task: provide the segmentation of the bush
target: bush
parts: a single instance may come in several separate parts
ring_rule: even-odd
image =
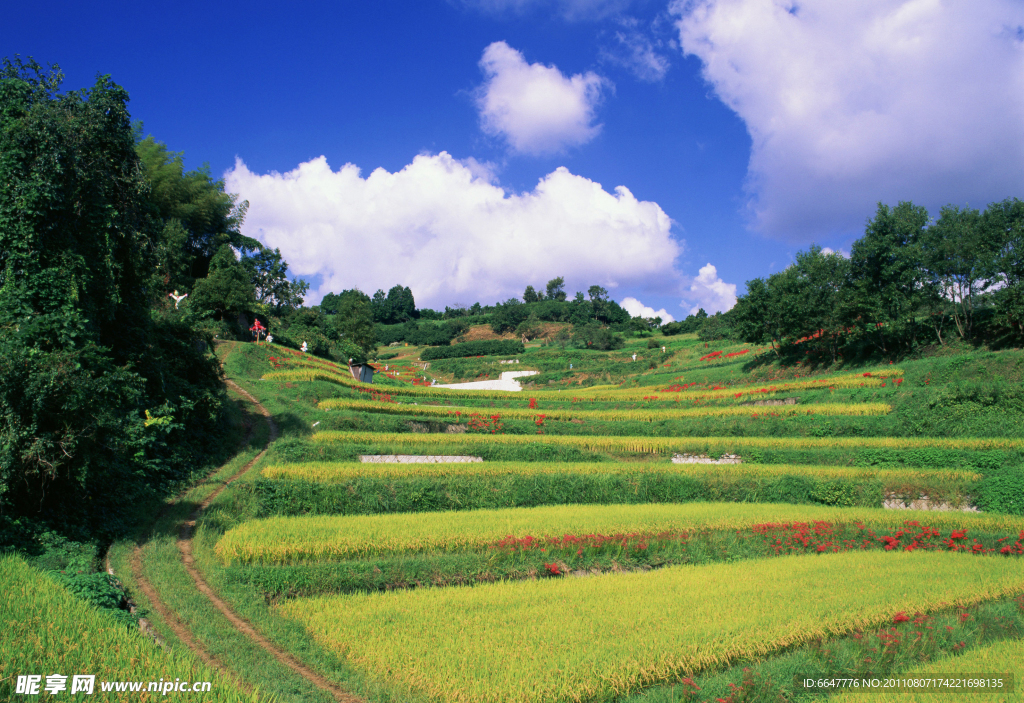
[[[502,340],[483,340],[442,347],[431,348],[423,351],[420,358],[424,361],[428,360],[490,355],[514,355],[523,353],[525,349],[523,344],[519,341],[513,340],[508,341]]]
[[[609,329],[590,322],[575,329],[572,336],[572,343],[577,347],[594,349],[604,351],[618,349],[624,346],[624,341],[621,335],[614,333]]]
[[[986,512],[1010,514],[1015,515],[1024,515],[1024,477],[1018,470],[1017,472],[985,477],[980,483],[978,491],[977,502],[978,506]]]

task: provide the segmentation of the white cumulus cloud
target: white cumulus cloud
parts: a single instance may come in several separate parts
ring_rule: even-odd
[[[350,163],[333,172],[324,157],[313,159],[286,173],[255,174],[239,159],[225,175],[227,189],[251,203],[242,232],[280,250],[296,275],[322,277],[322,285],[309,296],[314,303],[328,292],[357,287],[369,294],[399,284],[411,287],[418,305],[439,307],[470,298],[486,303],[521,295],[526,285],[542,288],[548,280],[563,275],[569,292],[595,285],[611,288],[676,277],[671,265],[682,247],[670,234],[672,221],[656,202],[639,201],[622,185],[610,193],[595,182],[560,168],[546,175],[531,192],[509,193],[488,179],[492,175],[478,164],[461,162],[445,153],[418,156],[398,173],[377,169],[363,179],[358,167]]]
[[[690,305],[689,314],[695,314],[702,308],[709,314],[726,311],[732,308],[737,301],[736,290],[736,284],[726,283],[719,276],[715,266],[709,263],[699,270],[698,276],[691,281],[688,291],[683,292],[684,299],[682,306]]]
[[[1024,166],[1024,4],[1018,0],[858,0],[677,0],[672,4],[683,52],[701,59],[705,77],[721,100],[744,120],[752,141],[747,183],[754,226],[767,233],[808,242],[817,234],[858,230],[874,212],[876,203],[909,200],[936,210],[945,203],[980,205],[1022,193]]]
[[[663,324],[675,321],[675,318],[671,315],[663,308],[657,311],[650,307],[645,305],[640,301],[633,297],[627,297],[618,304],[624,309],[633,317],[651,318],[660,317]]]
[[[536,155],[561,152],[568,147],[579,146],[593,139],[600,132],[600,125],[594,125],[596,107],[609,84],[607,80],[593,72],[565,76],[557,67],[527,62],[521,53],[503,41],[491,43],[484,51],[479,65],[485,75],[485,83],[476,90],[476,102],[483,131],[492,136],[503,138],[514,151]]]

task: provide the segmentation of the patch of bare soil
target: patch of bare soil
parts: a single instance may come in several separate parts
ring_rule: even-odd
[[[463,341],[502,340],[514,340],[519,338],[513,333],[498,334],[493,331],[489,325],[474,325],[469,328],[463,337]]]

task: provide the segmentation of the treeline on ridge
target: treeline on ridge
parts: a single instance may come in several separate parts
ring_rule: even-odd
[[[770,345],[779,356],[812,354],[827,359],[878,356],[892,358],[905,355],[921,344],[942,345],[953,339],[993,345],[1018,343],[1024,334],[1024,201],[1010,197],[983,210],[946,206],[937,221],[931,221],[926,209],[904,201],[893,207],[880,204],[863,237],[854,242],[848,258],[816,246],[797,254],[795,263],[777,274],[747,282],[747,291],[722,321],[734,338],[749,343]]]

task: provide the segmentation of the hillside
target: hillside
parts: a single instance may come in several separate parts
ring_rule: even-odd
[[[797,690],[791,672],[865,676],[935,670],[970,673],[957,662],[977,660],[1018,675],[1024,625],[1024,581],[1018,560],[1024,552],[1024,355],[1020,350],[972,351],[857,367],[778,366],[771,352],[743,345],[716,346],[686,335],[636,340],[610,353],[537,346],[519,355],[516,369],[538,370],[520,393],[431,389],[425,382],[492,376],[510,367],[497,357],[418,362],[416,347],[403,347],[368,386],[331,362],[272,345],[222,343],[217,350],[236,397],[246,405],[247,442],[231,462],[169,506],[143,534],[110,547],[108,564],[172,655],[212,667],[265,700],[472,700],[818,700],[828,692]],[[468,463],[359,463],[364,455],[479,457]],[[57,651],[39,644],[36,661],[57,663]],[[216,700],[233,700],[223,684]]]

